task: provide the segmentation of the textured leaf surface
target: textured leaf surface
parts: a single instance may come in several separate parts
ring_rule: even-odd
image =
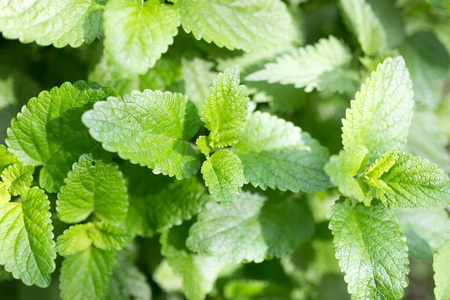
[[[62,263],[60,279],[61,298],[65,300],[81,300],[86,299],[99,300],[103,300],[107,293],[110,285],[110,277],[112,274],[115,262],[115,252],[102,250],[91,246],[83,251],[73,255],[67,256]]]
[[[394,212],[402,231],[406,237],[410,256],[411,256],[417,259],[422,259],[427,262],[431,263],[433,259],[433,255],[443,243],[448,239],[450,239],[450,220],[448,215],[445,210],[439,209],[395,209]]]
[[[376,55],[381,53],[387,48],[386,35],[380,21],[374,13],[371,6],[364,0],[340,0],[341,6],[348,22],[351,26],[357,37],[363,51],[368,55]]]
[[[43,190],[37,188],[33,188],[22,193],[22,203],[12,202],[7,203],[0,208],[0,264],[5,265],[5,269],[13,274],[14,278],[20,278],[25,284],[30,285],[35,284],[40,287],[47,287],[50,283],[50,275],[55,269],[54,259],[57,257],[54,248],[53,236],[49,208],[50,210],[50,204]]]
[[[245,180],[241,161],[233,152],[226,150],[222,150],[215,153],[203,163],[201,171],[207,187],[209,187],[209,191],[218,202],[222,202],[227,205],[237,200]]]
[[[336,256],[339,260],[342,271],[346,274],[345,279],[348,284],[348,290],[352,295],[352,299],[400,299],[403,295],[403,289],[409,283],[406,276],[409,271],[406,240],[392,214],[388,209],[381,205],[371,206],[365,206],[360,203],[353,206],[351,200],[347,198],[338,202],[333,206],[329,215],[330,221],[329,227],[332,231],[336,248]]]
[[[158,0],[152,0],[144,2],[139,0],[111,0],[107,2],[104,15],[105,41],[105,51],[110,68],[113,76],[117,78],[132,78],[140,74],[147,72],[148,68],[153,67],[162,54],[168,50],[168,46],[173,43],[173,38],[178,32],[178,27],[180,24],[180,17],[177,9],[174,5],[166,4]]]
[[[433,268],[435,272],[434,279],[436,287],[435,286],[434,292],[437,300],[444,300],[450,298],[450,275],[449,271],[450,267],[450,240],[447,240],[439,249],[438,253],[434,255]]]
[[[346,118],[343,122],[343,141],[344,149],[364,145],[369,151],[369,157],[371,163],[380,156],[387,152],[395,149],[399,150],[405,145],[412,116],[413,98],[412,83],[409,77],[404,60],[400,57],[393,58],[388,58],[381,64],[377,68],[355,96],[356,100],[352,100],[351,107],[346,113]]]
[[[127,230],[132,233],[143,236],[151,236],[158,232],[163,232],[176,225],[180,225],[185,220],[189,220],[202,209],[205,203],[211,200],[203,184],[195,176],[185,180],[179,180],[162,176],[156,176],[147,169],[140,170],[139,174],[135,167],[129,171],[125,170],[127,174],[133,174],[136,179],[131,181],[129,186],[130,196],[130,204],[126,224]]]
[[[60,48],[69,44],[73,47],[78,47],[84,42],[89,43],[93,42],[96,38],[101,38],[103,35],[102,25],[103,1],[93,0],[19,0],[13,1],[5,0],[0,0],[0,30],[6,38],[14,39],[18,38],[22,43],[35,42],[43,46],[52,44],[56,47]]]
[[[33,181],[33,177],[34,167],[30,166],[24,166],[20,163],[12,165],[5,169],[2,174],[1,177],[5,185],[9,186],[9,191],[12,196],[17,196],[23,193],[30,186],[32,181]]]
[[[444,134],[442,128],[438,125],[438,120],[434,112],[426,109],[414,109],[413,119],[410,127],[406,145],[403,151],[429,160],[435,163],[446,172],[450,172],[450,166],[449,168],[450,158],[448,152],[447,154],[446,145],[448,144],[448,140]]]
[[[235,152],[243,164],[246,183],[250,182],[256,187],[286,190],[297,192],[301,190],[306,192],[319,191],[330,185],[323,168],[328,159],[328,151],[306,133],[301,133],[300,128],[296,127],[291,123],[265,113],[255,112],[248,119],[244,132],[244,137],[233,147],[239,150]]]
[[[183,27],[186,32],[192,32],[196,39],[203,39],[209,43],[213,42],[220,47],[226,47],[231,50],[236,49],[241,49],[248,51],[258,50],[262,48],[267,48],[290,42],[293,38],[294,30],[291,18],[284,4],[278,0],[182,0],[178,0],[175,5],[179,7]]]
[[[142,93],[137,91],[119,98],[110,97],[107,101],[98,102],[93,109],[83,114],[83,123],[90,128],[91,135],[97,140],[102,142],[104,147],[107,151],[116,152],[124,159],[128,159],[133,163],[147,166],[152,169],[155,174],[163,173],[164,175],[175,176],[180,179],[189,177],[197,172],[200,167],[200,156],[187,141],[197,133],[200,123],[195,105],[184,96],[180,94],[164,93],[157,91],[146,90]]]
[[[61,220],[67,223],[77,223],[86,219],[93,213],[102,221],[116,224],[122,221],[126,218],[128,206],[128,196],[124,178],[122,174],[115,163],[105,161],[87,154],[83,154],[73,166],[73,170],[69,172],[68,177],[65,181],[66,185],[61,188],[61,192],[58,194],[57,207],[58,215]]]
[[[330,176],[330,180],[337,186],[342,194],[349,197],[353,197],[359,201],[369,204],[372,197],[367,184],[359,178],[354,178],[366,170],[368,163],[368,150],[363,146],[360,146],[340,151],[339,155],[333,155],[325,166],[326,173]]]
[[[330,85],[335,85],[330,83],[342,78],[342,76],[333,80],[330,76],[328,72],[335,72],[339,75],[339,68],[343,67],[347,67],[352,57],[350,51],[343,43],[331,35],[328,39],[322,38],[316,44],[296,49],[277,58],[276,62],[266,64],[263,70],[258,71],[246,77],[246,80],[253,81],[267,81],[270,83],[293,84],[298,88],[304,88],[308,92],[314,89],[327,89],[327,86],[323,83],[319,86],[320,80],[328,80]]]
[[[138,267],[130,263],[125,264],[120,264],[115,266],[113,274],[111,280],[110,287],[108,295],[106,299],[113,300],[127,300],[131,299],[140,300],[151,300],[151,289],[146,277],[145,274],[140,271]]]
[[[19,163],[19,160],[16,155],[9,151],[8,151],[4,145],[0,145],[0,176],[4,170],[11,165],[17,163]]]
[[[208,203],[204,211],[198,215],[197,222],[191,227],[186,244],[188,248],[202,255],[219,257],[224,260],[236,263],[243,261],[250,261],[261,262],[266,258],[279,257],[286,253],[292,252],[300,243],[309,239],[313,232],[313,218],[305,206],[300,205],[294,201],[284,201],[279,203],[263,206],[266,199],[260,195],[243,192],[239,200],[230,207],[226,207],[215,203]]]
[[[161,236],[160,240],[162,247],[161,252],[174,272],[182,277],[182,284],[185,297],[190,300],[200,300],[205,299],[206,295],[213,289],[213,285],[218,276],[220,271],[226,263],[223,259],[216,257],[207,257],[195,254],[189,251],[185,247],[185,243],[187,234],[186,230],[186,226],[177,227],[165,232]]]
[[[63,235],[59,236],[57,242],[57,250],[59,254],[65,256],[75,254],[85,250],[93,244],[99,249],[106,250],[119,250],[128,244],[131,239],[131,235],[116,227],[105,223],[95,222],[97,223],[88,223],[79,225],[71,226],[68,230],[64,231]]]
[[[80,81],[74,84],[64,83],[60,88],[56,87],[48,91],[41,92],[37,98],[32,98],[12,122],[8,132],[7,142],[10,151],[16,154],[25,165],[44,166],[40,173],[40,186],[50,192],[58,192],[72,165],[81,154],[90,152],[98,145],[89,135],[88,131],[81,122],[81,115],[97,101],[115,93],[109,88],[101,88],[97,85],[88,85],[84,82]]]
[[[241,136],[246,121],[248,102],[247,91],[245,87],[240,85],[240,74],[237,66],[225,70],[224,73],[220,73],[218,77],[214,82],[207,99],[206,100],[202,118],[207,129],[210,130],[210,146],[213,148],[221,148],[235,144]]]
[[[392,151],[379,158],[369,169],[364,175],[368,184],[374,188],[378,197],[385,205],[395,208],[443,208],[450,203],[450,181],[447,175],[435,165],[424,159],[396,151]]]
[[[182,66],[182,75],[184,82],[184,89],[187,96],[195,103],[198,110],[200,114],[203,112],[205,100],[208,98],[210,92],[210,88],[217,77],[219,74],[210,70],[214,67],[214,63],[199,58],[195,58],[188,61],[184,59]]]

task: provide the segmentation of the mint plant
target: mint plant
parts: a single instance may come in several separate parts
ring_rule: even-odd
[[[14,1],[0,0],[0,146],[0,293],[4,299],[243,299],[450,299],[450,236],[449,123],[450,5],[448,1],[298,0],[169,0],[51,0]]]

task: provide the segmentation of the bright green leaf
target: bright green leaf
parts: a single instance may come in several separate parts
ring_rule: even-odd
[[[73,170],[69,173],[64,185],[58,195],[57,206],[58,215],[61,220],[67,223],[77,223],[86,219],[93,213],[102,221],[117,224],[124,220],[126,217],[128,206],[128,199],[125,181],[122,174],[118,169],[117,164],[103,160],[99,158],[95,158],[91,155],[83,154],[73,166]]]
[[[51,221],[50,206],[47,195],[43,191],[36,187],[23,192],[21,203],[15,202],[9,202],[0,207],[0,264],[5,265],[5,269],[13,274],[14,277],[22,280],[25,284],[30,285],[35,284],[40,287],[48,287],[50,283],[50,275],[55,269],[55,265],[54,260],[56,256],[54,245]]]
[[[253,81],[267,81],[270,83],[293,84],[298,88],[304,88],[308,93],[315,88],[329,90],[327,84],[336,86],[335,81],[339,80],[343,80],[342,76],[338,76],[332,80],[329,73],[334,73],[339,74],[341,68],[347,68],[352,57],[350,51],[345,44],[331,35],[328,39],[322,38],[316,44],[293,50],[277,58],[276,62],[266,64],[264,69],[256,72],[246,77],[246,80]],[[328,76],[323,79],[322,76]],[[337,90],[337,87],[332,88]]]
[[[379,20],[373,11],[371,6],[364,0],[341,0],[340,2],[347,21],[356,35],[363,51],[368,55],[378,55],[384,52],[387,47],[386,34]]]
[[[106,101],[97,102],[93,110],[86,112],[82,119],[84,124],[90,128],[91,135],[97,140],[102,142],[105,149],[111,152],[116,152],[124,159],[128,159],[133,163],[147,166],[152,169],[155,174],[163,173],[164,175],[175,176],[179,179],[187,178],[196,173],[200,167],[200,156],[192,147],[188,140],[197,133],[200,123],[195,105],[182,95],[165,92],[146,90],[142,92],[135,91],[130,95],[125,95],[119,98],[111,97]]]
[[[353,197],[359,201],[369,204],[372,196],[366,183],[356,176],[365,171],[368,165],[368,150],[363,146],[359,146],[357,147],[340,151],[339,155],[333,155],[325,166],[326,173],[330,176],[330,180],[337,186],[342,194],[349,197]]]
[[[153,67],[162,54],[168,50],[168,46],[173,43],[173,38],[178,32],[178,27],[180,24],[180,17],[177,8],[172,5],[164,3],[158,0],[143,1],[139,0],[109,0],[105,8],[104,20],[105,36],[105,51],[107,58],[113,77],[120,78],[132,78],[137,75],[146,73],[149,67]]]
[[[201,153],[205,155],[205,157],[209,158],[211,150],[212,150],[210,146],[209,147],[210,142],[208,137],[206,136],[201,136],[197,139],[196,144]]]
[[[240,75],[238,67],[236,66],[219,74],[218,78],[214,81],[208,97],[206,100],[202,118],[207,129],[210,130],[210,146],[213,148],[221,148],[235,144],[242,135],[248,113],[248,94],[245,86],[240,85]]]
[[[81,122],[81,115],[97,101],[115,94],[111,88],[101,88],[97,85],[87,85],[83,80],[74,84],[64,83],[60,88],[56,87],[48,91],[41,92],[37,98],[32,98],[12,122],[8,132],[7,143],[11,152],[15,153],[24,164],[35,166],[44,166],[40,173],[40,186],[50,192],[58,192],[72,165],[81,154],[90,152],[98,145],[89,135],[88,131]]]
[[[91,246],[83,251],[66,257],[62,263],[60,279],[61,298],[65,300],[82,300],[86,299],[95,300],[103,300],[107,294],[110,284],[110,278],[112,274],[115,262],[115,251],[105,251]]]
[[[11,165],[3,171],[1,177],[4,183],[9,187],[9,191],[11,195],[16,196],[21,195],[27,189],[31,186],[31,182],[33,181],[33,177],[34,167],[30,166],[24,166],[20,163],[16,163],[18,164]]]
[[[436,286],[434,290],[435,295],[437,300],[445,300],[450,298],[450,275],[449,271],[450,267],[450,239],[439,248],[438,253],[434,255],[433,268],[435,272],[434,279]]]
[[[11,39],[19,38],[22,43],[29,43],[34,41],[38,44],[44,46],[52,44],[56,47],[60,48],[69,44],[73,47],[78,47],[84,42],[91,43],[97,38],[103,37],[102,22],[103,7],[102,1],[94,0],[16,0],[12,2],[8,0],[0,0],[0,29],[4,37]]]
[[[369,168],[364,175],[369,185],[375,189],[378,198],[386,205],[393,208],[443,208],[450,203],[450,181],[447,175],[433,163],[418,157],[396,151],[392,151],[382,156]]]
[[[186,32],[192,32],[196,39],[203,39],[209,43],[213,42],[220,47],[225,47],[231,50],[238,49],[242,49],[248,52],[265,48],[265,49],[279,45],[289,43],[293,38],[294,32],[293,23],[284,3],[278,0],[177,0],[175,5],[179,7],[183,27]]]
[[[239,158],[233,152],[226,150],[222,150],[215,153],[203,163],[201,172],[205,181],[205,185],[208,187],[210,192],[216,200],[225,204],[228,205],[236,200],[239,195],[245,179],[244,177],[242,164]]]
[[[8,167],[13,164],[19,163],[19,160],[16,155],[9,151],[8,151],[4,145],[0,145],[0,176],[4,170]]]
[[[400,299],[403,295],[403,289],[409,283],[406,276],[409,271],[408,264],[408,249],[406,245],[406,240],[392,214],[387,208],[381,205],[371,206],[365,206],[360,203],[353,205],[349,198],[336,202],[329,215],[330,221],[329,227],[332,231],[336,248],[336,256],[339,260],[342,271],[346,274],[345,279],[348,284],[348,290],[352,295],[352,299]]]
[[[319,191],[330,185],[323,168],[328,159],[328,151],[306,133],[301,133],[300,128],[296,127],[291,123],[265,113],[255,112],[248,119],[244,132],[244,137],[233,147],[237,150],[235,154],[241,159],[244,169],[245,181],[263,189],[269,187],[273,189],[277,188],[283,191],[288,190],[295,192],[302,190],[306,192]]]
[[[362,145],[366,147],[369,151],[369,159],[371,163],[386,152],[396,149],[400,150],[405,145],[412,116],[412,108],[414,104],[412,86],[404,60],[400,57],[393,58],[387,58],[362,86],[360,91],[355,96],[356,100],[352,100],[350,109],[347,109],[346,118],[343,122],[343,141],[344,149],[355,147]]]
[[[299,244],[309,239],[313,232],[313,220],[309,211],[305,206],[300,205],[294,201],[290,200],[264,206],[265,198],[256,194],[243,192],[239,200],[228,207],[215,203],[208,203],[204,211],[199,214],[196,223],[191,227],[186,244],[188,248],[202,255],[219,257],[227,261],[238,263],[242,261],[251,261],[260,262],[267,258],[280,257],[284,254],[294,251]]]

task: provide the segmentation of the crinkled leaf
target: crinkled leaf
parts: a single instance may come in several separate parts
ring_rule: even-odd
[[[346,274],[345,279],[348,284],[348,290],[352,295],[352,299],[400,299],[403,295],[403,289],[409,283],[406,276],[409,271],[408,264],[408,249],[406,245],[406,240],[391,212],[383,205],[365,206],[361,203],[353,205],[350,199],[346,198],[334,204],[329,215],[330,221],[329,227],[332,231],[336,248],[336,256],[339,260],[342,271]]]
[[[104,20],[105,36],[105,51],[107,58],[113,77],[120,78],[132,78],[140,74],[147,72],[148,68],[153,67],[162,54],[168,50],[168,46],[173,43],[173,38],[178,32],[178,27],[180,24],[180,17],[177,9],[174,5],[166,4],[158,0],[150,0],[144,2],[140,0],[109,0],[105,8]]]
[[[446,174],[434,164],[417,156],[414,156],[396,151],[392,151],[379,158],[369,169],[364,175],[369,185],[375,189],[378,198],[388,207],[399,208],[442,208],[446,205],[450,204],[450,180]]]
[[[57,250],[59,254],[65,256],[74,254],[82,251],[94,244],[98,249],[107,250],[119,250],[128,244],[131,239],[131,235],[123,230],[111,225],[105,223],[98,222],[94,223],[89,223],[72,226],[59,237],[57,243]]]
[[[238,197],[245,180],[241,161],[233,152],[226,150],[222,150],[215,153],[203,163],[201,171],[206,186],[209,187],[209,191],[218,202],[222,202],[227,205],[235,201]]]
[[[403,151],[429,160],[437,164],[441,168],[448,173],[450,170],[449,164],[450,162],[450,158],[446,148],[448,141],[441,127],[438,123],[438,119],[434,112],[426,109],[414,109],[413,119],[410,127],[406,145],[403,150]]]
[[[323,168],[328,159],[328,151],[306,133],[302,133],[300,129],[291,123],[265,113],[255,112],[248,119],[244,132],[244,137],[233,147],[238,150],[234,153],[241,159],[244,169],[245,181],[263,189],[269,187],[273,189],[277,188],[284,191],[289,189],[294,192],[303,191],[307,192],[320,191],[330,185]]]
[[[61,220],[67,223],[77,223],[86,219],[93,213],[102,221],[114,224],[118,224],[126,218],[128,206],[128,196],[124,178],[121,172],[119,171],[116,163],[106,161],[99,158],[95,158],[91,155],[83,154],[73,166],[73,170],[69,173],[64,185],[58,195],[57,206],[58,215]]]
[[[433,254],[435,253],[445,240],[450,239],[450,220],[448,215],[445,210],[439,209],[395,209],[394,212],[402,230],[406,237],[410,256],[411,256],[417,259],[421,259],[431,263],[433,258]]]
[[[256,72],[246,77],[246,80],[253,81],[267,81],[270,83],[293,84],[298,88],[303,88],[310,93],[314,88],[328,90],[326,83],[319,84],[321,80],[334,81],[338,79],[331,80],[329,73],[334,71],[338,74],[341,67],[347,67],[352,57],[350,51],[343,42],[332,36],[327,39],[321,38],[316,44],[293,50],[277,58],[276,62],[266,64],[264,69]],[[320,78],[327,75],[327,78]],[[342,76],[339,76],[342,81]]]
[[[24,166],[20,163],[16,163],[18,164],[11,165],[3,171],[1,177],[4,183],[9,187],[9,191],[11,195],[16,196],[22,194],[25,190],[29,188],[33,179],[34,166]]]
[[[161,173],[171,176],[175,176],[179,179],[187,178],[196,173],[200,167],[200,156],[187,141],[197,133],[200,123],[195,105],[182,95],[165,92],[145,90],[144,92],[135,91],[130,95],[125,95],[119,98],[111,97],[106,101],[97,102],[93,110],[86,112],[82,119],[84,124],[90,128],[91,135],[97,140],[102,142],[105,149],[111,152],[117,152],[123,159],[127,159],[134,163],[151,168],[155,174]]]
[[[206,136],[201,136],[197,139],[196,143],[197,147],[200,151],[203,154],[208,158],[211,151],[212,150],[210,146],[209,147],[210,142],[208,137]]]
[[[12,122],[8,132],[7,143],[10,151],[16,154],[25,165],[44,166],[40,173],[40,186],[50,192],[58,192],[72,165],[81,154],[90,152],[98,145],[89,135],[88,131],[81,122],[81,114],[92,107],[92,103],[115,94],[111,88],[101,88],[97,85],[87,85],[83,80],[74,84],[64,83],[60,88],[56,87],[48,91],[41,92],[37,98],[32,98]]]
[[[368,150],[363,146],[359,146],[357,147],[339,151],[339,155],[333,155],[325,166],[326,173],[330,176],[330,180],[338,187],[340,192],[345,196],[352,197],[369,205],[372,196],[366,183],[356,176],[365,171],[368,165]]]
[[[248,52],[264,48],[266,49],[281,44],[289,43],[293,38],[295,32],[291,18],[286,8],[285,4],[278,0],[177,0],[175,5],[179,7],[183,27],[186,32],[192,32],[196,39],[203,39],[209,43],[213,42],[220,47],[225,47],[231,50],[238,49],[242,49]]]
[[[191,60],[183,60],[182,69],[182,75],[184,82],[184,89],[187,96],[195,103],[198,110],[200,114],[203,112],[205,101],[208,97],[210,92],[210,88],[217,77],[218,73],[210,70],[214,67],[214,63],[199,58],[195,58]]]
[[[0,145],[0,176],[4,170],[11,165],[18,163],[19,163],[19,160],[15,154],[7,150],[5,146],[4,145]]]
[[[126,222],[127,231],[135,234],[148,237],[153,235],[158,232],[161,233],[174,226],[179,225],[184,221],[190,219],[201,210],[205,203],[211,200],[203,184],[195,176],[185,180],[179,180],[162,176],[154,176],[147,168],[140,172],[135,167],[128,170],[124,170],[125,174],[132,174],[135,179],[130,181],[129,191],[130,193],[130,204]]]
[[[82,251],[66,257],[62,263],[60,279],[61,298],[65,300],[82,300],[86,299],[99,300],[103,300],[107,294],[110,284],[110,278],[112,274],[115,262],[115,251],[105,251],[92,246]]]
[[[224,73],[220,73],[218,77],[214,82],[206,101],[202,117],[206,127],[210,132],[209,138],[211,148],[221,148],[235,144],[241,136],[246,121],[248,104],[248,94],[245,86],[240,85],[240,75],[238,66],[224,70]]]
[[[9,202],[0,207],[0,264],[5,265],[6,270],[12,273],[15,278],[20,279],[27,285],[31,285],[35,284],[40,287],[47,287],[50,283],[50,275],[55,269],[54,259],[56,258],[51,221],[50,206],[47,195],[41,190],[36,187],[26,190],[22,195],[22,202]]]
[[[11,195],[9,192],[9,186],[5,183],[0,181],[0,206],[4,205],[5,204],[11,200]]]
[[[309,239],[313,232],[313,219],[308,209],[293,200],[284,201],[274,204],[267,204],[263,207],[266,198],[244,191],[238,201],[228,207],[215,203],[208,203],[204,211],[199,214],[196,223],[191,227],[186,244],[189,249],[203,255],[220,257],[225,260],[237,263],[244,261],[262,262],[265,258],[279,257],[286,253],[292,252],[301,243]]]
[[[144,273],[141,272],[138,267],[130,263],[125,265],[123,264],[116,264],[111,280],[108,295],[105,299],[112,300],[151,300],[151,288]]]
[[[438,253],[434,255],[433,264],[433,268],[435,272],[434,279],[436,287],[435,286],[434,293],[437,300],[444,300],[450,298],[450,275],[449,271],[450,267],[450,239],[439,248]]]
[[[13,1],[5,0],[0,0],[0,29],[4,37],[12,39],[18,38],[22,43],[29,43],[34,41],[38,44],[44,46],[52,44],[56,47],[60,48],[69,44],[73,47],[78,47],[84,42],[91,43],[97,38],[103,37],[102,22],[102,16],[104,7],[101,3],[105,1],[91,0],[18,0]]]
[[[369,151],[370,163],[385,153],[395,149],[400,149],[405,145],[412,116],[412,108],[414,104],[413,96],[412,83],[409,77],[404,60],[400,57],[393,58],[388,58],[381,64],[377,68],[355,96],[356,100],[352,100],[350,109],[347,109],[346,118],[343,122],[343,141],[344,149],[355,147],[361,145],[365,146]]]
[[[387,47],[386,34],[379,20],[373,11],[371,6],[364,0],[341,0],[340,2],[347,21],[356,35],[363,51],[368,55],[378,55],[385,51]]]

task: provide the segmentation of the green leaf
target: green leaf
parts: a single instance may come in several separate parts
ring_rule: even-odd
[[[449,55],[440,41],[430,32],[421,32],[415,34],[400,46],[399,51],[406,61],[406,65],[410,73],[413,83],[415,100],[417,104],[434,110],[441,101],[444,89],[445,81],[447,77],[449,69]]]
[[[86,112],[82,118],[83,122],[90,130],[91,135],[97,140],[102,142],[105,150],[118,153],[121,158],[129,160],[133,163],[151,168],[155,174],[163,173],[165,175],[174,176],[178,179],[187,178],[196,173],[200,167],[200,156],[187,141],[197,133],[200,123],[195,105],[182,95],[165,92],[146,90],[142,92],[135,91],[130,95],[125,95],[119,98],[109,97],[107,102],[103,101],[96,103],[93,110]]]
[[[205,156],[205,157],[209,158],[211,150],[212,150],[210,146],[209,147],[210,142],[208,137],[203,135],[198,138],[196,142],[197,147]]]
[[[26,190],[22,195],[22,202],[9,202],[0,207],[0,242],[2,246],[0,249],[0,264],[5,265],[5,269],[13,274],[15,278],[20,279],[27,285],[31,285],[35,284],[40,287],[48,287],[50,283],[50,275],[55,269],[55,265],[54,260],[56,256],[54,245],[51,221],[50,206],[47,195],[43,191],[36,187]]]
[[[272,282],[264,280],[254,280],[242,279],[240,280],[236,280],[230,281],[225,285],[224,290],[224,295],[226,299],[244,300],[263,299],[289,299],[289,290],[282,286]]]
[[[393,208],[443,208],[450,203],[450,181],[447,175],[433,163],[418,157],[396,151],[392,151],[382,156],[369,168],[364,175],[369,185],[375,189],[378,198],[386,205]]]
[[[240,76],[238,66],[226,70],[218,75],[218,78],[214,81],[208,97],[205,103],[202,119],[206,127],[210,132],[209,138],[211,148],[223,148],[235,144],[242,135],[243,128],[244,128],[248,111],[247,112],[249,98],[245,86],[240,85]]]
[[[345,196],[352,197],[369,205],[372,198],[368,185],[357,176],[366,170],[368,163],[368,149],[360,145],[361,146],[340,151],[338,155],[333,155],[325,166],[326,173],[330,176],[330,180],[338,187],[340,192]]]
[[[60,236],[58,238],[56,247],[59,254],[65,256],[74,254],[83,251],[92,245],[92,244],[99,249],[106,250],[120,250],[130,242],[132,236],[128,233],[112,225],[98,222],[72,226],[68,229]]]
[[[48,91],[41,92],[37,98],[32,98],[12,122],[8,132],[7,142],[10,151],[16,154],[25,165],[44,166],[40,173],[40,186],[49,192],[58,192],[72,165],[81,154],[90,152],[98,145],[89,135],[88,131],[81,122],[81,115],[97,101],[115,94],[111,88],[101,88],[97,85],[88,85],[82,81],[73,84],[66,82],[60,88],[56,87]]]
[[[436,286],[434,290],[435,295],[437,300],[444,300],[450,298],[450,275],[448,271],[450,268],[450,240],[447,240],[439,249],[438,253],[434,255],[433,268],[435,272],[434,279]]]
[[[15,154],[7,150],[5,146],[4,145],[0,145],[0,175],[2,174],[5,169],[11,165],[18,163],[19,163],[19,160]]]
[[[343,141],[344,149],[355,147],[361,145],[365,146],[369,151],[369,160],[371,164],[379,157],[387,152],[395,149],[399,150],[405,145],[412,116],[412,108],[414,104],[413,98],[412,83],[409,77],[404,60],[400,57],[393,58],[388,58],[381,64],[377,68],[355,96],[356,100],[352,100],[350,109],[347,109],[346,118],[343,122]]]
[[[277,188],[283,191],[290,190],[294,192],[302,191],[309,192],[322,190],[330,185],[323,168],[328,159],[328,151],[306,133],[301,133],[301,129],[291,123],[265,113],[255,112],[250,115],[244,131],[244,137],[233,147],[237,150],[235,154],[241,159],[244,169],[245,181],[263,189],[269,187],[273,189]]]
[[[105,251],[91,246],[83,251],[66,257],[62,263],[60,279],[61,298],[65,300],[81,300],[86,299],[99,300],[103,300],[107,294],[110,284],[110,278],[112,274],[115,262],[115,251]]]
[[[222,150],[215,153],[203,163],[201,172],[205,181],[205,185],[208,187],[210,192],[218,202],[222,202],[226,205],[230,205],[232,202],[236,201],[240,193],[245,180],[241,161],[234,153],[228,150]]]
[[[210,88],[217,77],[218,73],[210,70],[214,67],[214,63],[196,57],[191,60],[183,60],[182,69],[182,75],[184,82],[184,89],[187,96],[195,103],[198,110],[200,114],[203,113],[205,102],[210,92]]]
[[[29,43],[34,41],[38,44],[44,46],[52,44],[59,49],[69,44],[73,47],[78,47],[84,42],[91,43],[97,38],[103,37],[102,22],[103,5],[97,0],[77,0],[73,1],[63,0],[19,0],[12,2],[5,0],[1,0],[0,5],[2,13],[0,15],[0,29],[4,37],[11,39],[19,39],[24,43]]]
[[[113,77],[118,78],[132,78],[137,75],[146,73],[149,67],[153,67],[162,54],[168,50],[168,46],[173,43],[173,38],[178,32],[178,27],[180,24],[180,17],[177,9],[174,5],[166,4],[158,0],[152,0],[144,2],[140,0],[109,0],[105,8],[104,20],[105,36],[105,51],[107,58]]]
[[[215,203],[208,203],[204,211],[199,214],[196,223],[191,227],[186,244],[188,248],[202,255],[219,257],[224,260],[236,263],[243,261],[249,261],[260,262],[267,258],[280,257],[284,254],[292,252],[303,242],[309,239],[313,232],[314,222],[308,209],[293,200],[289,200],[263,206],[267,198],[254,194],[243,192],[239,200],[228,207]]]
[[[350,199],[344,198],[333,206],[329,215],[330,222],[329,226],[332,231],[336,248],[336,256],[339,260],[342,271],[346,273],[345,279],[348,284],[348,290],[352,295],[352,299],[400,299],[403,295],[403,289],[409,283],[406,276],[409,271],[408,264],[408,249],[406,245],[406,240],[392,214],[387,208],[381,205],[371,206],[364,206],[361,202],[353,206]]]
[[[161,252],[174,272],[182,277],[182,284],[185,297],[189,300],[201,300],[205,298],[207,294],[211,292],[214,283],[218,276],[220,271],[224,266],[226,262],[217,257],[206,257],[189,252],[184,245],[187,233],[187,226],[172,228],[172,229],[163,233],[160,238],[161,248]]]
[[[211,200],[203,184],[195,176],[185,180],[179,180],[162,176],[154,176],[148,169],[136,170],[139,168],[135,167],[128,170],[124,170],[125,174],[129,174],[134,176],[130,183],[129,189],[130,197],[130,204],[126,222],[127,231],[145,237],[151,236],[158,232],[160,233],[166,231],[175,225],[179,225],[184,221],[190,219],[200,211],[207,202]]]
[[[444,134],[442,129],[438,122],[438,118],[433,111],[415,108],[413,112],[413,117],[408,136],[407,143],[404,148],[403,151],[411,154],[415,156],[419,156],[437,164],[441,168],[448,173],[450,170],[449,164],[450,162],[450,158],[446,148],[448,140]]]
[[[30,187],[33,180],[34,167],[30,166],[23,166],[20,162],[15,164],[11,165],[3,171],[1,177],[3,181],[9,188],[9,193],[14,196],[21,195],[23,193]]]
[[[294,32],[293,23],[284,3],[278,0],[190,0],[177,0],[175,4],[180,10],[182,25],[186,32],[192,32],[196,39],[203,39],[209,43],[213,42],[220,47],[225,47],[231,50],[238,49],[242,49],[248,52],[263,48],[265,49],[279,45],[289,43],[293,38]]]
[[[394,212],[402,230],[406,237],[410,256],[411,256],[417,259],[422,259],[431,264],[434,254],[446,239],[450,239],[450,220],[448,215],[445,210],[437,209],[429,210],[431,209],[395,209]]]
[[[366,55],[378,55],[383,53],[387,47],[386,34],[379,20],[372,9],[372,7],[364,0],[340,0],[341,6],[347,21],[357,37],[362,49]]]
[[[128,196],[124,178],[116,163],[107,161],[106,159],[96,158],[93,155],[83,154],[73,166],[73,170],[69,172],[68,177],[58,196],[57,205],[58,216],[63,222],[70,223],[77,223],[86,219],[93,213],[101,220],[108,223],[117,224],[121,222],[126,218],[128,206]]]
[[[331,80],[328,72],[339,73],[340,68],[347,68],[352,57],[350,51],[346,45],[333,36],[329,36],[329,39],[322,38],[316,44],[296,49],[277,58],[276,62],[272,62],[265,65],[264,69],[256,72],[246,77],[247,81],[267,81],[270,83],[293,84],[298,88],[304,88],[308,92],[320,88],[327,89],[328,87],[323,83],[319,86],[320,80],[333,81],[339,79]],[[325,79],[321,76],[328,76]]]
[[[3,182],[0,181],[0,206],[2,206],[11,200],[11,195],[9,192],[9,186]]]

